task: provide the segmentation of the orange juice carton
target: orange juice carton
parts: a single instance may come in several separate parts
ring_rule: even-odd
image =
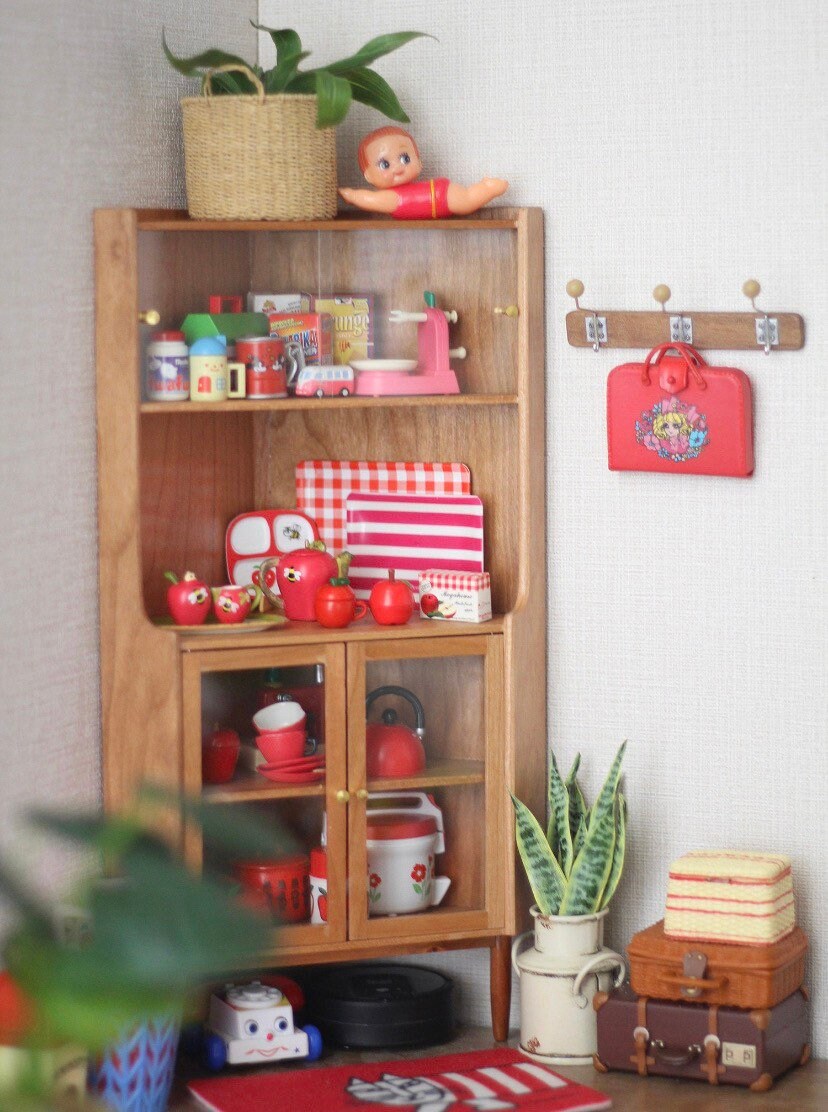
[[[260,312],[265,314],[276,313],[305,313],[311,310],[313,298],[311,294],[302,292],[266,293],[249,292],[247,296],[247,304],[248,312]]]
[[[419,599],[421,616],[428,619],[467,622],[483,622],[492,619],[490,576],[488,572],[468,572],[433,569],[422,571],[419,580]]]
[[[373,295],[334,295],[327,297],[318,297],[314,299],[313,307],[316,312],[330,314],[333,321],[333,363],[338,364],[348,364],[354,359],[363,359],[371,357],[373,353],[373,325],[374,303]]]
[[[274,313],[269,314],[270,333],[295,342],[302,346],[306,365],[332,364],[332,355],[333,320],[330,314],[313,312],[297,313]]]

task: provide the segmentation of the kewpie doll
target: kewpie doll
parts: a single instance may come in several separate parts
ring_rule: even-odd
[[[469,215],[506,191],[509,182],[494,178],[486,178],[466,188],[444,178],[415,181],[423,168],[417,146],[409,133],[396,126],[386,126],[372,132],[363,138],[358,151],[359,166],[365,178],[375,190],[342,188],[338,191],[345,201],[365,210],[389,214],[398,219],[437,219],[455,215]]]

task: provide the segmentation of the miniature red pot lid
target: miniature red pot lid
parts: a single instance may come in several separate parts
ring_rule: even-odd
[[[367,818],[367,830],[368,838],[372,840],[395,840],[421,837],[436,833],[438,829],[436,818],[430,815],[412,816],[393,814],[377,814]]]

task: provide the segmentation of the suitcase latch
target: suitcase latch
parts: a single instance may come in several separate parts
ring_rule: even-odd
[[[685,954],[683,962],[683,973],[685,978],[696,980],[704,980],[707,967],[707,958],[704,953],[691,951]],[[689,998],[699,997],[703,991],[702,987],[681,986],[682,995]]]

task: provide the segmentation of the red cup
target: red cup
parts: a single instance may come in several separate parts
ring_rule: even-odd
[[[266,758],[267,763],[272,764],[295,759],[315,753],[317,746],[316,739],[308,739],[304,724],[301,727],[261,732],[255,739],[259,749]]]
[[[219,622],[225,624],[235,624],[245,621],[249,614],[252,606],[258,597],[257,589],[253,584],[245,586],[229,585],[213,589],[213,612]]]

